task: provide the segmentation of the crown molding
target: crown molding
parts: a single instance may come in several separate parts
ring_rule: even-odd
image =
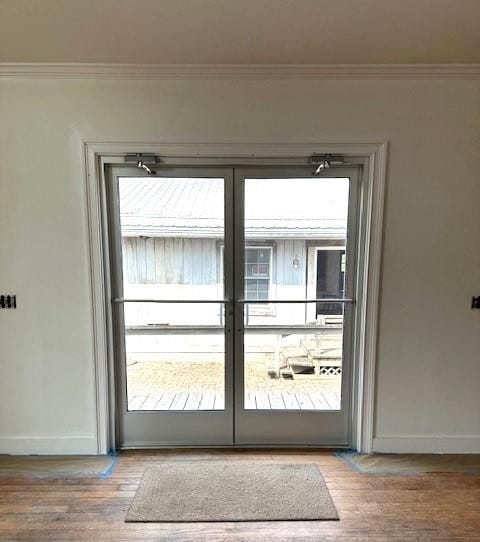
[[[76,78],[89,79],[292,79],[454,79],[475,80],[480,79],[480,64],[368,64],[356,65],[352,64],[332,65],[216,65],[198,64],[194,65],[180,64],[140,64],[76,63],[0,63],[0,78],[34,78],[67,79]]]

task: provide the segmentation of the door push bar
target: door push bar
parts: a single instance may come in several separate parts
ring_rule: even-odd
[[[191,299],[187,300],[183,299],[167,299],[145,298],[140,299],[128,298],[115,298],[111,301],[118,304],[127,303],[153,303],[198,304],[233,304],[234,302],[244,304],[284,304],[323,303],[327,304],[332,303],[353,303],[356,301],[352,298],[333,298],[311,299],[302,300],[298,299],[289,300],[287,299],[269,299],[265,300],[241,299],[235,301],[226,299],[218,299],[214,300],[208,299]]]

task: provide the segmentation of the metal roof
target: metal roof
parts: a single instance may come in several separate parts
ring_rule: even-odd
[[[156,178],[120,178],[119,185],[121,227],[123,236],[170,237],[223,237],[224,219],[224,192],[223,179]],[[346,233],[348,198],[348,179],[247,179],[245,187],[245,229],[247,238],[300,238],[304,239],[329,238],[335,239],[344,238]]]

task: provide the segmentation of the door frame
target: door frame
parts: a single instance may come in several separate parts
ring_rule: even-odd
[[[122,259],[123,255],[120,216],[119,177],[125,177],[143,179],[146,173],[130,164],[108,166],[105,185],[107,202],[110,241],[108,249],[111,268],[110,286],[112,290],[112,301],[110,305],[115,337],[114,345],[115,411],[115,433],[117,446],[129,448],[158,446],[171,447],[192,446],[195,441],[203,442],[205,446],[229,446],[234,439],[233,368],[234,349],[233,332],[233,312],[231,306],[233,295],[233,269],[231,265],[222,266],[225,270],[222,278],[223,296],[217,300],[213,297],[204,301],[204,305],[210,304],[224,306],[223,332],[224,356],[224,379],[225,404],[223,409],[195,410],[177,410],[155,411],[129,410],[127,392],[126,355],[124,305],[134,300],[125,298]],[[166,173],[151,178],[185,178],[222,180],[223,190],[222,202],[224,213],[223,255],[225,260],[233,261],[233,168],[223,166],[215,167],[167,167]],[[193,302],[181,299],[168,301],[188,306]],[[150,435],[150,440],[144,440],[144,434]]]
[[[318,253],[320,250],[325,251],[345,251],[346,249],[345,242],[341,245],[324,246],[320,247],[315,244],[307,246],[307,289],[306,287],[307,294],[307,298],[313,299],[313,298],[317,297],[317,263]],[[312,306],[308,308],[308,314],[310,315],[310,319],[314,319],[316,311],[316,307],[313,303]]]
[[[342,337],[342,355],[341,406],[340,410],[300,409],[288,409],[284,410],[256,408],[252,409],[242,408],[245,397],[245,375],[246,367],[244,341],[249,335],[248,327],[244,323],[244,310],[247,305],[241,301],[235,304],[235,442],[237,446],[294,446],[301,442],[305,446],[343,447],[347,448],[351,446],[352,378],[353,371],[356,301],[359,285],[356,280],[356,263],[361,252],[358,238],[360,221],[359,210],[359,186],[361,182],[361,166],[346,165],[322,170],[318,176],[311,176],[312,166],[306,164],[299,166],[262,167],[248,166],[236,167],[234,173],[234,197],[235,203],[234,224],[235,235],[234,250],[236,267],[240,270],[235,273],[235,296],[236,300],[248,297],[244,291],[244,248],[247,242],[245,235],[245,191],[247,179],[257,179],[273,183],[275,179],[300,179],[309,178],[312,182],[324,180],[349,178],[348,203],[348,221],[346,233],[349,267],[346,297],[355,301],[342,304],[345,310]],[[301,302],[300,295],[292,303]],[[285,327],[298,327],[294,324]]]
[[[151,153],[167,158],[178,166],[216,165],[235,166],[246,165],[304,165],[311,155],[317,153],[342,154],[347,164],[362,166],[361,214],[359,218],[359,238],[363,239],[363,249],[359,255],[357,274],[357,321],[355,333],[351,420],[351,447],[366,454],[372,450],[374,419],[375,376],[384,204],[386,177],[387,143],[300,143],[296,144],[280,143],[137,143],[94,142],[82,141],[84,173],[88,254],[92,309],[92,367],[95,390],[96,431],[97,453],[106,453],[116,448],[116,434],[112,312],[110,306],[111,292],[108,248],[109,244],[105,186],[105,165],[124,164],[125,155],[135,153]]]
[[[140,299],[133,299],[125,293],[123,277],[119,179],[124,177],[145,179],[145,171],[129,164],[107,166],[106,185],[110,241],[109,250],[112,274],[110,281],[112,292],[111,306],[115,332],[116,429],[117,445],[121,448],[184,446],[271,446],[326,446],[349,447],[351,439],[351,392],[354,328],[356,311],[355,300],[357,296],[356,271],[359,248],[357,243],[359,200],[359,187],[361,180],[361,166],[341,166],[325,169],[314,178],[311,164],[272,166],[175,166],[175,159],[166,158],[156,169],[154,180],[164,178],[221,179],[224,187],[224,260],[224,296],[214,302],[227,308],[224,331],[225,357],[224,361],[225,383],[225,407],[221,410],[130,410],[128,406],[127,389],[124,307],[130,302],[139,303]],[[272,188],[276,179],[308,179],[314,184],[325,179],[349,179],[348,199],[347,250],[348,269],[345,296],[353,301],[342,302],[344,310],[342,352],[341,409],[306,408],[302,407],[282,409],[244,408],[245,386],[245,362],[244,341],[251,332],[244,324],[245,296],[244,288],[245,204],[245,185],[250,178],[263,180],[265,189]],[[198,300],[189,301],[180,298],[174,302],[187,305]],[[298,294],[292,303],[303,303]],[[284,327],[296,329],[300,323]],[[159,333],[151,329],[141,334]]]

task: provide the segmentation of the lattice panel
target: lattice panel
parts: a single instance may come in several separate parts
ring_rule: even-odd
[[[342,373],[342,369],[341,367],[329,366],[320,366],[319,369],[319,373],[320,375],[329,376],[334,376],[341,375]]]

